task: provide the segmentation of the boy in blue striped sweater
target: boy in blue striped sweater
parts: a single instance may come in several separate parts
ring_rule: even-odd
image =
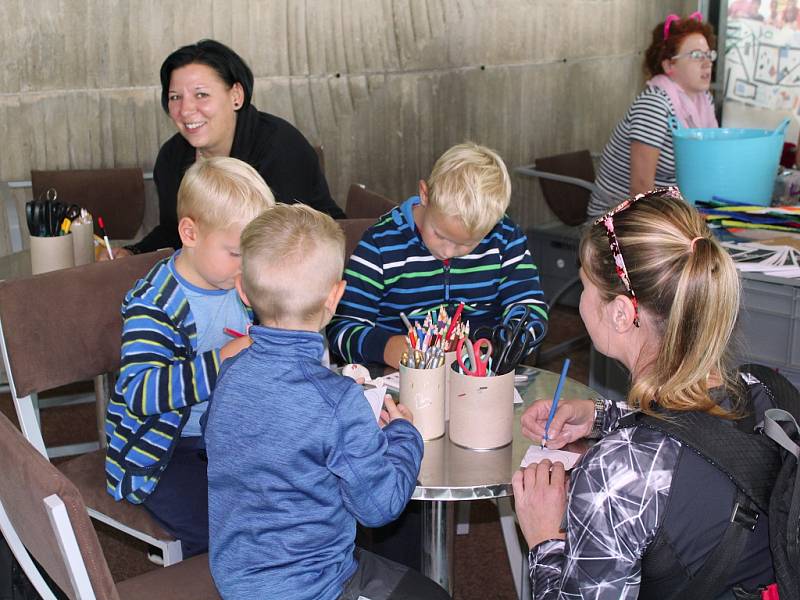
[[[532,260],[525,235],[505,214],[510,201],[511,186],[507,169],[497,153],[486,147],[469,142],[451,147],[438,159],[428,180],[419,182],[419,193],[382,217],[366,231],[345,269],[346,291],[327,333],[332,353],[347,362],[378,362],[397,367],[405,345],[405,329],[399,314],[404,311],[413,321],[444,304],[451,314],[459,302],[465,302],[463,320],[469,320],[473,331],[481,325],[495,325],[514,304],[527,304],[542,323],[548,319],[548,308],[544,300],[537,269]]]
[[[199,424],[222,362],[250,344],[250,337],[232,338],[224,332],[225,328],[245,332],[253,314],[240,300],[233,284],[241,269],[240,236],[245,225],[276,202],[260,175],[249,165],[234,158],[218,157],[196,162],[184,175],[178,194],[178,229],[183,248],[159,263],[127,293],[122,308],[123,319],[121,369],[107,410],[105,430],[108,444],[106,460],[107,491],[116,499],[141,504],[169,532],[181,541],[185,558],[208,550],[208,515],[206,463]]]

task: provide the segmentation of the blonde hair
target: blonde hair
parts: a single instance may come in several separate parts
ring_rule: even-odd
[[[265,210],[275,205],[274,196],[258,172],[250,165],[240,160],[229,157],[214,157],[206,159],[200,159],[185,172],[177,196],[177,215],[179,220],[187,216],[202,226],[207,226],[217,230],[226,230],[236,224],[246,224]]]
[[[511,186],[507,169],[502,159],[495,151],[472,142],[466,142],[451,147],[437,160],[427,181],[429,204],[448,216],[457,216],[461,218],[470,234],[479,234],[484,237],[503,216],[510,202]]]
[[[682,199],[655,195],[636,201],[628,208],[613,216],[613,226],[639,307],[653,323],[659,337],[648,355],[654,357],[651,363],[637,366],[628,399],[630,405],[652,414],[655,405],[670,410],[699,410],[722,416],[733,416],[718,406],[710,396],[707,382],[709,375],[716,375],[731,392],[737,388],[729,367],[727,351],[739,310],[740,286],[738,275],[732,259],[710,232],[701,216]],[[605,227],[598,223],[585,231],[580,248],[581,264],[588,279],[597,286],[603,303],[609,302],[618,295],[629,295],[616,271]]]
[[[242,264],[242,287],[260,321],[279,323],[286,319],[309,321],[319,314],[331,289],[341,278],[344,266],[345,250],[345,236],[340,226],[331,217],[305,205],[298,204],[292,205],[278,204],[253,220],[243,230],[241,240]]]

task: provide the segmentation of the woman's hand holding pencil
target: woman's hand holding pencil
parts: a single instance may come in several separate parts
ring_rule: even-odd
[[[579,399],[561,400],[560,396],[569,366],[568,358],[562,370],[554,396],[552,400],[537,400],[524,412],[521,418],[521,427],[523,435],[547,448],[554,449],[562,448],[567,444],[583,438],[589,435],[594,424],[595,410],[595,402],[590,399]]]
[[[594,423],[595,409],[594,401],[590,399],[561,399],[558,403],[556,410],[547,432],[547,448],[554,449],[559,449],[571,442],[584,438],[590,434]],[[521,429],[524,436],[537,443],[544,440],[545,428],[553,403],[552,399],[541,399],[535,401],[523,414],[521,418]]]

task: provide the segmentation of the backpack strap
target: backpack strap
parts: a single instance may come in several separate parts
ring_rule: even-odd
[[[764,434],[800,461],[800,446],[792,440],[784,428],[780,423],[786,423],[795,432],[800,431],[796,420],[789,412],[779,409],[770,409],[765,411],[764,428]]]
[[[737,498],[731,518],[731,522],[717,545],[707,557],[702,567],[678,593],[670,596],[670,600],[695,600],[699,598],[717,598],[725,591],[756,526],[759,514],[752,503],[741,490],[737,490]]]
[[[684,444],[726,474],[740,490],[744,492],[762,512],[768,513],[770,495],[780,467],[780,458],[771,442],[763,436],[743,432],[732,423],[705,413],[693,412],[661,411],[662,419],[637,412],[636,424],[660,431]]]

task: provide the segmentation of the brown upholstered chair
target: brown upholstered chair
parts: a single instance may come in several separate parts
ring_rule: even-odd
[[[43,598],[55,598],[51,582],[70,598],[110,600],[127,599],[211,600],[219,598],[210,574],[207,555],[197,556],[165,569],[161,569],[115,584],[88,515],[86,506],[79,490],[28,442],[4,415],[0,413],[0,530],[29,579]],[[42,571],[47,574],[49,581],[42,576]]]
[[[169,256],[172,251],[161,251],[51,272],[24,279],[0,282],[0,345],[18,419],[25,438],[46,458],[47,453],[32,398],[36,393],[71,383],[95,379],[98,399],[97,414],[98,437],[105,441],[104,426],[105,407],[111,387],[110,376],[119,370],[122,326],[120,307],[125,294],[159,259]],[[59,468],[80,490],[91,516],[162,549],[166,565],[181,561],[181,544],[158,526],[144,509],[124,501],[116,502],[106,491],[104,464],[105,451],[101,449],[60,463]]]
[[[53,188],[57,191],[57,199],[67,205],[75,203],[92,213],[96,225],[98,216],[103,217],[107,233],[110,238],[128,240],[134,238],[143,222],[145,205],[143,174],[141,168],[120,168],[114,169],[48,171],[31,170],[31,175],[33,198],[44,197],[48,189]]]
[[[352,184],[349,189],[346,202],[345,212],[350,219],[357,219],[368,218],[374,221],[397,206],[397,203],[382,195],[371,191],[361,184]]]
[[[591,155],[588,149],[569,153],[536,159],[535,163],[515,168],[514,172],[522,175],[538,177],[545,200],[560,221],[567,225],[576,226],[582,225],[586,219],[586,212],[590,196],[596,188],[594,184],[595,174]]]
[[[345,256],[348,261],[362,237],[364,232],[375,223],[375,219],[369,218],[349,218],[347,219],[341,219],[336,222],[344,229],[346,245],[346,252]]]

